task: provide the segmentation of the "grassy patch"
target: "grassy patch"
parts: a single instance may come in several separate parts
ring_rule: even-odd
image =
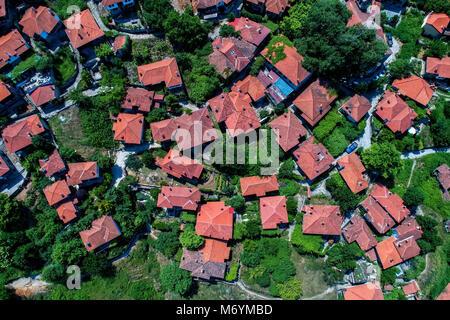
[[[73,53],[67,45],[59,51],[55,58],[54,65],[55,78],[58,84],[63,84],[71,78],[75,74],[76,70],[75,58]]]
[[[413,160],[409,159],[403,159],[405,160],[401,160],[403,165],[402,167],[398,173],[395,177],[395,184],[394,188],[390,188],[393,193],[397,193],[400,197],[402,197],[406,191],[409,178],[410,178],[412,165],[413,165]]]

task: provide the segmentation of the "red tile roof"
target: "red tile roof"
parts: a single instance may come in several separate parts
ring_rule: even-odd
[[[322,144],[318,143],[314,143],[314,137],[312,136],[306,140],[297,147],[293,152],[297,160],[296,162],[300,168],[308,178],[308,179],[312,180],[320,175],[330,169],[331,166],[335,159],[330,155],[328,151]]]
[[[43,32],[50,34],[57,24],[58,24],[59,20],[55,18],[55,14],[48,8],[40,5],[37,9],[33,7],[28,9],[23,17],[18,23],[23,27],[22,31],[30,37],[34,37],[35,35],[39,35]]]
[[[232,91],[247,94],[250,96],[253,101],[257,101],[264,97],[266,94],[266,89],[263,83],[261,83],[259,79],[256,77],[249,75],[247,77],[233,84],[232,88],[231,89]]]
[[[430,57],[428,57],[426,61],[426,73],[438,75],[436,76],[443,78],[450,79],[450,57],[443,57],[442,59]]]
[[[208,102],[217,122],[221,122],[227,119],[234,113],[238,110],[242,110],[244,108],[251,108],[250,104],[251,100],[250,96],[244,93],[241,93],[235,90],[231,92],[224,92],[209,100]]]
[[[145,89],[141,88],[135,88],[129,87],[131,88],[127,88],[127,92],[125,97],[121,105],[122,108],[132,110],[135,106],[139,112],[150,112],[153,102],[155,95],[155,91],[149,91]]]
[[[301,209],[305,213],[303,217],[303,233],[306,234],[331,235],[341,235],[341,225],[344,219],[345,218],[341,215],[339,206],[325,205],[306,205]]]
[[[192,188],[169,186],[163,186],[161,192],[158,196],[157,203],[157,207],[164,208],[168,208],[179,207],[183,210],[197,210],[198,204],[201,198],[201,194],[198,188]]]
[[[10,171],[10,169],[6,162],[5,163],[5,159],[0,154],[0,177],[4,176],[6,173]]]
[[[350,0],[345,3],[347,7],[351,12],[352,10],[352,15],[349,19],[347,23],[347,27],[349,27],[359,23],[363,24],[370,19],[370,14],[362,11],[359,8],[355,0]]]
[[[286,196],[274,196],[272,197],[264,197],[259,199],[260,205],[260,213],[262,225],[262,229],[276,229],[280,223],[289,223],[288,216],[286,206]]]
[[[6,16],[6,5],[5,0],[0,0],[0,17],[2,17]]]
[[[0,102],[1,102],[7,98],[11,95],[11,92],[9,90],[9,85],[0,80]]]
[[[199,251],[203,253],[203,260],[206,262],[212,261],[213,262],[223,263],[229,259],[230,253],[230,249],[227,245],[227,241],[219,240],[208,238],[206,238],[203,247]]]
[[[104,32],[99,28],[92,15],[88,8],[78,13],[74,14],[63,22],[66,28],[66,33],[73,47],[78,49],[79,48],[103,36],[104,36]]]
[[[318,79],[307,87],[292,103],[302,112],[301,115],[311,126],[315,126],[331,109],[331,103],[335,100],[336,96],[329,93],[325,82]]]
[[[387,90],[384,95],[382,100],[378,104],[376,111],[376,114],[383,120],[388,122],[384,122],[394,133],[398,132],[403,133],[405,132],[412,126],[417,115],[414,110],[411,108],[395,93]]]
[[[377,183],[372,190],[370,194],[375,200],[381,204],[381,205],[397,223],[401,222],[404,218],[410,214],[409,209],[403,204],[403,200],[396,194],[392,194],[386,187],[382,185]]]
[[[11,57],[17,57],[30,50],[21,34],[14,28],[9,34],[0,37],[0,69],[4,67],[8,64]]]
[[[119,113],[117,118],[113,125],[112,129],[114,132],[114,140],[121,141],[128,144],[140,144],[142,141],[143,130],[144,124],[144,118],[143,114],[139,114]]]
[[[406,285],[401,288],[406,296],[417,293],[419,290],[419,288],[416,281],[414,280],[412,281]]]
[[[450,282],[441,293],[435,300],[450,300]]]
[[[156,158],[155,163],[158,166],[165,172],[177,178],[184,177],[190,179],[198,179],[203,171],[204,166],[196,161],[180,154],[180,152],[174,149],[171,149],[164,158]]]
[[[223,1],[226,4],[230,3],[233,0],[194,0],[193,2],[193,6],[195,10],[194,12],[195,12],[199,9],[204,9],[212,7],[216,7],[219,3]]]
[[[49,205],[53,206],[55,204],[67,198],[71,193],[71,192],[65,180],[60,180],[62,181],[57,181],[52,184],[53,185],[47,186],[43,189],[43,192],[45,196],[49,204]]]
[[[395,247],[403,261],[409,260],[410,259],[420,254],[420,248],[417,243],[413,236],[410,236],[410,237],[400,240],[395,241],[394,243]]]
[[[396,241],[395,237],[391,237],[387,239],[378,243],[376,247],[376,251],[382,265],[383,269],[387,269],[398,264],[402,262],[402,259],[395,247],[394,242]]]
[[[450,169],[448,165],[447,164],[443,164],[436,169],[436,173],[438,177],[438,180],[441,185],[443,189],[448,190],[450,187]]]
[[[240,72],[248,65],[253,56],[256,49],[254,45],[242,40],[230,37],[224,38],[219,36],[212,42],[213,52],[208,56],[209,63],[214,65],[218,73],[220,73],[224,78],[228,78],[234,71]]]
[[[113,49],[115,53],[124,47],[124,46],[126,42],[126,36],[116,36],[113,43]]]
[[[46,159],[43,159],[39,160],[39,164],[41,168],[40,171],[44,172],[45,176],[49,177],[65,169],[66,168],[64,163],[56,148],[55,148],[51,155]]]
[[[55,85],[51,84],[53,85],[49,85],[41,86],[34,90],[30,95],[30,97],[33,102],[36,106],[41,106],[49,102],[55,98]]]
[[[342,106],[342,110],[348,114],[351,118],[358,122],[365,116],[370,109],[371,108],[371,104],[369,100],[363,96],[358,95],[356,94],[348,101]]]
[[[72,163],[68,164],[69,171],[66,175],[66,179],[69,186],[79,185],[88,180],[96,178],[100,175],[99,174],[97,162],[80,162],[78,163]]]
[[[406,96],[415,101],[425,106],[429,103],[430,100],[434,93],[434,92],[430,85],[424,80],[417,76],[413,75],[408,78],[400,79],[402,80],[396,79],[392,84],[393,87],[398,89],[398,94]]]
[[[298,118],[290,111],[278,117],[269,123],[269,125],[277,136],[277,141],[281,148],[286,152],[299,144],[299,139],[302,137],[307,135],[307,131]]]
[[[368,183],[363,174],[366,170],[366,169],[358,157],[356,153],[351,153],[341,158],[337,161],[340,167],[344,167],[339,172],[351,191],[356,194],[367,188],[368,188]]]
[[[56,209],[57,212],[59,217],[65,224],[73,220],[77,217],[77,210],[75,206],[73,201],[66,201],[58,206]]]
[[[255,176],[240,178],[241,191],[243,196],[247,196],[254,195],[258,197],[264,196],[268,193],[279,190],[277,179],[275,175],[267,176],[263,177]]]
[[[224,201],[219,201],[215,202],[208,202],[202,205],[197,215],[197,220],[195,230],[197,234],[202,236],[214,238],[222,240],[229,240],[232,238],[233,230],[233,208],[225,205]]]
[[[118,3],[123,2],[123,0],[102,0],[103,7],[104,5],[105,7],[108,6]]]
[[[38,115],[34,115],[19,121],[13,124],[8,125],[2,132],[2,137],[8,151],[8,152],[13,153],[18,151],[30,145],[31,145],[32,136],[42,133],[46,130],[45,129]]]
[[[254,130],[255,130],[261,126],[259,119],[253,107],[244,107],[236,112],[235,112],[229,117],[225,121],[226,127],[228,132],[231,137],[236,137],[241,134],[246,134]]]
[[[371,248],[373,249],[369,249],[365,254],[367,258],[368,257],[371,261],[377,261],[377,255],[375,249],[376,248]]]
[[[406,217],[399,226],[396,227],[396,232],[399,239],[404,239],[413,236],[416,240],[421,238],[423,233],[420,226],[417,222],[413,217]]]
[[[173,119],[167,119],[160,121],[151,123],[150,126],[153,139],[157,141],[161,141],[161,142],[170,140],[175,137],[172,135],[174,134],[177,128],[177,122]]]
[[[226,267],[226,263],[222,263],[210,261],[204,261],[203,252],[199,251],[190,251],[183,247],[183,254],[179,265],[180,269],[186,270],[192,272],[192,276],[208,280],[211,278],[218,278],[222,279],[225,277]]]
[[[373,197],[369,196],[360,204],[366,212],[365,217],[380,234],[384,234],[394,226],[395,222],[381,206]]]
[[[91,229],[82,231],[79,233],[82,240],[87,250],[91,251],[111,241],[121,235],[120,229],[113,219],[109,216],[103,216],[98,219],[93,221]]]
[[[443,13],[434,13],[430,14],[426,22],[426,24],[433,26],[438,32],[442,34],[448,26],[450,21],[450,18],[447,14]]]
[[[377,244],[376,238],[375,238],[370,229],[365,222],[364,219],[357,215],[354,215],[350,220],[349,224],[343,229],[343,233],[346,239],[349,243],[356,241],[359,246],[362,250],[366,251],[376,246]]]
[[[237,18],[233,21],[228,23],[228,25],[232,25],[237,33],[238,31],[242,39],[258,47],[270,33],[270,29],[262,25],[247,18]]]
[[[284,45],[284,53],[286,56],[284,59],[277,61],[274,65],[272,57],[268,56],[268,48],[265,48],[260,54],[271,63],[279,71],[296,86],[303,82],[311,73],[305,69],[302,65],[303,57],[297,51],[295,47],[289,47],[288,45]],[[280,46],[284,44],[280,42],[274,46]]]
[[[369,282],[361,285],[354,286],[344,289],[344,296],[345,300],[385,300],[379,282]]]
[[[183,85],[182,84],[182,80],[180,72],[175,58],[169,58],[157,62],[151,63],[146,65],[138,66],[138,70],[139,80],[144,86],[154,85],[159,84],[164,82],[167,88],[169,88]]]
[[[272,13],[276,15],[278,15],[285,12],[290,6],[288,0],[266,0],[265,7],[266,7],[266,11]]]

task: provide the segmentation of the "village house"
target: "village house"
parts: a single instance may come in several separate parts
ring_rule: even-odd
[[[274,19],[281,18],[290,6],[289,0],[244,0],[244,5],[251,11],[262,14],[266,13],[269,18]]]
[[[226,38],[219,36],[212,42],[213,52],[208,57],[209,63],[213,65],[218,73],[221,74],[224,79],[226,79],[236,72],[240,72],[244,70],[253,58],[256,50],[256,46],[243,40],[232,37],[226,37]]]
[[[331,103],[336,99],[336,95],[330,92],[326,82],[320,79],[317,79],[304,90],[293,102],[294,106],[300,111],[300,115],[312,128],[331,110]]]
[[[446,200],[450,200],[450,196],[449,192],[450,186],[450,169],[448,165],[447,164],[443,164],[437,168],[434,173],[438,180],[442,191],[443,193],[443,198]]]
[[[134,7],[136,1],[132,0],[102,0],[102,4],[108,11],[111,15],[118,15],[125,11],[130,9]]]
[[[140,66],[139,65],[137,69],[140,83],[144,86],[154,86],[158,85],[163,84],[172,92],[177,92],[183,87],[183,83],[179,69],[175,58],[168,58],[163,60],[145,65]]]
[[[300,143],[301,139],[307,135],[307,131],[298,118],[290,111],[281,115],[272,121],[268,124],[274,132],[276,136],[276,140],[282,149],[287,152],[296,146]]]
[[[371,103],[366,97],[355,94],[351,99],[344,104],[339,110],[341,112],[351,121],[354,123],[357,123],[366,116],[371,107]]]
[[[379,282],[369,282],[364,284],[363,284],[346,288],[343,291],[344,299],[347,300],[385,300]]]
[[[264,197],[259,199],[259,204],[261,220],[263,230],[267,230],[276,229],[280,226],[286,226],[289,222],[286,205],[286,196],[273,196],[271,197]]]
[[[372,225],[379,234],[384,234],[392,228],[395,224],[395,222],[376,200],[370,196],[363,201],[360,205],[365,212],[364,218]]]
[[[403,99],[401,99],[397,93],[387,90],[386,90],[384,94],[383,98],[378,104],[375,110],[376,115],[381,118],[384,124],[386,124],[391,131],[397,134],[404,134],[408,129],[412,127],[414,123],[414,120],[417,116],[416,112],[406,104]]]
[[[283,46],[284,59],[279,60],[269,52],[269,48],[267,47],[260,53],[265,59],[265,66],[262,71],[258,74],[258,78],[268,89],[269,96],[274,103],[277,104],[288,98],[290,94],[303,86],[311,76],[311,73],[306,70],[302,65],[303,57],[297,52],[296,48],[283,42],[280,42],[274,45],[276,47]]]
[[[141,144],[144,130],[144,118],[143,114],[139,114],[119,113],[113,124],[112,129],[114,133],[114,140],[119,141],[125,144]]]
[[[9,70],[18,63],[25,54],[30,52],[29,50],[31,47],[27,44],[22,36],[17,29],[13,29],[12,31],[5,35],[0,37],[0,69],[5,68]]]
[[[155,160],[155,164],[161,168],[161,170],[174,177],[179,179],[183,179],[193,184],[196,184],[202,173],[204,166],[195,160],[192,159],[185,156],[181,155],[180,151],[174,149],[170,149],[163,159],[158,157]]]
[[[82,241],[87,251],[100,250],[106,247],[113,240],[121,235],[121,232],[117,224],[111,216],[103,216],[98,219],[93,221],[91,229],[82,231],[79,233]]]
[[[343,215],[341,214],[339,206],[329,205],[306,205],[301,209],[304,213],[303,218],[303,223],[302,228],[303,234],[309,234],[320,235],[333,239],[338,239],[341,233],[341,225],[344,219]]]
[[[425,19],[425,22],[423,26],[423,34],[430,37],[435,38],[439,38],[443,35],[448,33],[449,29],[450,18],[447,14],[443,13],[435,13],[431,12]]]
[[[260,197],[265,196],[279,190],[278,182],[275,174],[271,176],[263,176],[265,177],[253,176],[240,178],[240,183],[242,196],[247,197],[253,196]]]
[[[351,191],[356,194],[369,187],[368,183],[367,178],[364,174],[366,170],[360,159],[358,157],[356,153],[351,153],[341,158],[337,161],[338,165],[337,167],[342,177]]]
[[[71,192],[67,183],[65,180],[55,181],[52,185],[46,186],[43,190],[43,192],[50,206],[52,206],[64,200],[68,199],[68,198],[71,194]]]
[[[409,216],[402,221],[402,223],[395,228],[393,234],[395,238],[401,240],[406,239],[412,237],[417,240],[421,238],[423,233],[420,226],[414,218]]]
[[[52,153],[48,158],[39,160],[40,169],[41,173],[42,171],[46,177],[54,177],[59,174],[65,171],[66,167],[63,160],[60,155],[57,149],[55,148]]]
[[[251,98],[252,102],[256,105],[264,100],[266,96],[267,92],[265,85],[256,77],[249,75],[243,79],[238,81],[231,86],[231,91],[246,94]]]
[[[99,173],[99,168],[97,162],[93,161],[94,162],[84,162],[72,163],[68,164],[68,172],[66,175],[66,180],[68,185],[77,187],[90,185],[101,181]]]
[[[431,87],[426,81],[421,78],[414,75],[411,75],[410,77],[402,79],[397,79],[392,83],[392,87],[397,90],[399,95],[405,96],[413,100],[423,106],[427,106],[434,93],[434,91]]]
[[[150,91],[142,88],[138,88],[128,87],[126,93],[126,95],[123,101],[122,100],[121,108],[127,111],[149,113],[153,108],[157,109],[164,100],[164,96],[160,94],[156,94],[155,91]]]
[[[419,292],[419,288],[416,281],[414,280],[402,287],[402,290],[408,300],[418,300],[417,292],[418,293]]]
[[[424,76],[432,81],[434,81],[436,85],[438,85],[440,89],[444,90],[449,91],[450,83],[450,57],[443,57],[442,59],[430,57],[427,57],[426,64],[426,70]]]
[[[127,37],[122,35],[120,35],[115,37],[112,47],[115,55],[121,58],[125,53],[126,45],[129,40],[127,40]]]
[[[48,44],[52,45],[56,44],[64,33],[63,30],[64,30],[63,25],[60,20],[58,16],[50,9],[44,6],[39,6],[38,8],[32,7],[28,9],[23,17],[18,23],[23,27],[22,32],[30,38],[34,38],[45,41]]]
[[[314,142],[314,136],[312,136],[306,140],[299,145],[293,152],[297,164],[299,168],[306,176],[310,181],[312,181],[322,174],[328,171],[332,166],[335,160],[328,151],[322,144]]]
[[[49,84],[47,85],[39,86],[35,88],[32,92],[28,94],[28,96],[34,105],[34,106],[42,108],[43,107],[47,104],[53,100],[58,97],[59,93],[57,88],[56,88],[54,84]]]
[[[192,3],[193,12],[198,15],[202,19],[213,19],[227,14],[232,11],[234,4],[238,1],[232,0],[193,0]]]
[[[192,188],[169,186],[162,186],[161,192],[158,196],[157,203],[157,207],[161,208],[165,208],[168,216],[178,216],[183,210],[190,211],[196,211],[199,203],[201,199],[201,192],[196,188]]]
[[[75,204],[79,201],[75,197],[75,199],[63,202],[56,207],[56,210],[60,219],[62,220],[64,224],[66,224],[72,221],[77,218],[77,216],[78,210]]]
[[[18,153],[19,155],[23,155],[25,151],[24,149],[32,144],[32,137],[39,134],[45,132],[46,128],[41,120],[38,115],[33,115],[31,116],[9,125],[3,129],[2,134],[2,138],[9,153]]]
[[[420,254],[420,248],[417,243],[414,237],[410,237],[405,239],[400,239],[398,240],[393,236],[389,238],[378,243],[375,249],[377,254],[378,260],[382,264],[383,269],[387,269],[391,267],[406,261]]]
[[[232,239],[233,229],[233,220],[234,210],[231,206],[226,206],[224,201],[214,201],[201,205],[197,215],[195,230],[198,235],[227,241]]]
[[[9,166],[7,161],[3,155],[0,155],[0,184],[4,181],[8,179],[8,175],[11,171],[11,169]]]
[[[94,46],[100,43],[104,36],[104,32],[99,27],[95,21],[89,9],[74,14],[64,21],[65,31],[68,37],[73,48],[84,51],[88,54],[84,49],[87,45]]]
[[[341,230],[345,240],[349,243],[356,241],[361,250],[365,251],[369,250],[377,245],[377,241],[375,237],[372,233],[370,229],[365,222],[359,215],[355,214],[350,220],[348,224]]]
[[[238,32],[241,38],[249,43],[253,44],[257,49],[255,50],[260,50],[265,43],[267,38],[270,33],[270,29],[264,26],[245,17],[240,17],[242,18],[237,18],[233,21],[227,24],[233,26],[236,32]]]

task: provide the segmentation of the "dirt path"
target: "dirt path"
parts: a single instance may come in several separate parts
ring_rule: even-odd
[[[407,189],[410,185],[411,181],[413,175],[414,169],[416,165],[416,159],[415,161],[414,159],[413,164],[411,168],[410,176],[407,184]]]
[[[249,289],[244,285],[240,279],[235,283],[241,290],[242,290],[251,296],[264,300],[281,300],[280,298],[270,297],[257,293]]]

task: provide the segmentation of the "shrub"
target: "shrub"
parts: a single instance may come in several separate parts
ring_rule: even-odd
[[[138,156],[136,154],[132,154],[128,156],[125,163],[127,167],[134,171],[139,171],[139,169],[141,169],[143,164],[142,163]]]

